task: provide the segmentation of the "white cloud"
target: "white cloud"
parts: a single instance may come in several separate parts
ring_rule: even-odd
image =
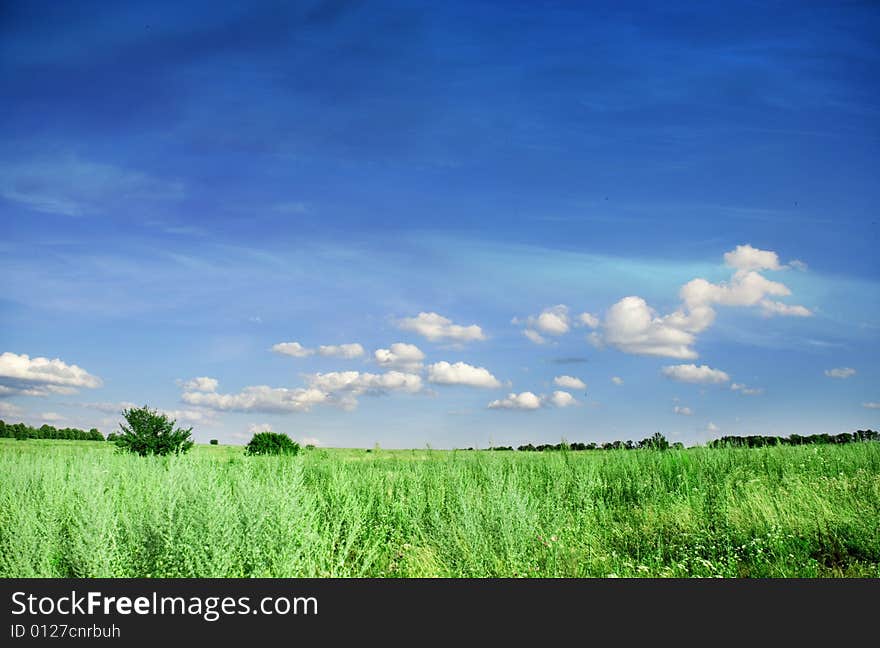
[[[553,382],[557,386],[571,389],[584,390],[586,389],[586,384],[580,379],[576,377],[565,375],[555,377]]]
[[[174,420],[179,424],[188,423],[206,423],[214,421],[216,414],[214,411],[203,409],[178,409],[172,410],[159,408],[159,412]]]
[[[556,390],[549,396],[537,395],[529,391],[518,393],[509,393],[506,398],[491,401],[487,407],[491,409],[505,409],[530,411],[548,407],[562,408],[579,405],[579,401],[566,391]]]
[[[22,408],[8,402],[0,400],[0,416],[22,416],[23,412]]]
[[[789,261],[788,266],[794,269],[805,273],[808,269],[807,263],[797,259]]]
[[[309,375],[307,379],[311,387],[327,393],[348,392],[354,395],[367,394],[380,394],[395,391],[414,393],[420,391],[423,386],[421,376],[416,374],[394,371],[377,374],[367,372],[349,371],[320,373]]]
[[[97,410],[106,413],[117,414],[121,414],[123,410],[139,407],[138,405],[132,402],[125,401],[121,402],[92,402],[78,404],[82,407]]]
[[[880,409],[880,402],[866,402],[862,404],[863,407],[869,409]]]
[[[328,394],[316,388],[274,388],[263,385],[246,387],[236,394],[221,394],[214,392],[184,392],[181,396],[182,400],[191,405],[222,411],[261,412],[277,413],[284,412],[309,412],[314,405],[328,402]]]
[[[687,416],[693,416],[693,410],[688,407],[675,405],[673,409],[673,412],[678,415]]]
[[[678,309],[662,317],[639,296],[627,296],[611,307],[600,326],[601,332],[592,334],[589,339],[594,346],[601,347],[601,343],[607,343],[626,353],[688,359],[695,359],[699,355],[693,348],[697,335],[710,327],[717,316],[713,306],[759,307],[764,315],[807,317],[814,314],[804,306],[787,304],[767,298],[791,295],[791,290],[784,284],[767,279],[757,270],[782,270],[777,254],[771,251],[759,250],[749,245],[742,245],[724,255],[725,263],[735,271],[729,281],[716,284],[701,278],[695,278],[683,285],[679,293],[682,303]]]
[[[758,395],[762,394],[764,390],[760,388],[751,388],[744,384],[738,383],[732,383],[730,387],[731,391],[736,391],[744,395],[749,396]]]
[[[568,307],[562,303],[544,309],[540,314],[527,317],[523,322],[526,326],[523,334],[535,344],[542,344],[546,341],[543,335],[559,336],[569,332],[571,325]],[[521,320],[514,318],[512,323],[519,324]]]
[[[252,435],[264,432],[268,432],[272,431],[273,427],[270,423],[250,423],[247,430],[248,434]]]
[[[535,410],[540,408],[542,404],[541,398],[529,391],[517,394],[511,392],[506,398],[492,401],[488,405],[489,409]]]
[[[31,358],[25,354],[20,355],[9,352],[0,354],[0,391],[0,396],[12,395],[44,396],[51,393],[64,394],[74,393],[81,388],[96,388],[102,386],[102,380],[76,365],[68,364],[57,358],[51,360],[45,357],[37,357]]]
[[[352,359],[364,355],[364,349],[359,343],[351,343],[350,344],[334,345],[321,345],[318,349],[318,354],[327,357],[336,357],[346,359]]]
[[[600,321],[598,317],[588,312],[584,312],[579,315],[578,318],[581,324],[593,329],[597,328],[600,324]]]
[[[558,390],[553,392],[549,398],[547,398],[547,402],[553,406],[556,407],[562,408],[570,406],[577,405],[578,401],[568,392]]]
[[[766,270],[777,270],[781,269],[778,256],[775,252],[762,250],[754,248],[749,244],[744,245],[738,245],[734,250],[724,254],[724,258],[725,264],[739,271]]]
[[[48,412],[39,414],[38,418],[43,422],[52,423],[59,422],[65,420],[65,417],[57,413],[53,412]]]
[[[729,378],[728,374],[723,371],[711,368],[706,365],[697,366],[694,364],[681,364],[679,365],[666,366],[662,368],[662,373],[671,379],[683,382],[713,384],[727,382]]]
[[[304,347],[298,342],[284,342],[273,345],[272,350],[276,353],[297,357],[306,357],[314,354],[314,350]]]
[[[390,346],[390,349],[378,349],[374,351],[374,358],[379,365],[385,368],[390,368],[399,369],[405,371],[419,371],[422,367],[422,362],[426,355],[415,345],[403,343],[395,343]]]
[[[809,317],[813,315],[812,311],[801,305],[789,305],[781,302],[768,300],[764,299],[760,303],[763,313],[768,316],[774,315],[778,315],[798,317]]]
[[[855,369],[847,367],[842,367],[838,368],[834,368],[829,370],[825,370],[824,374],[829,377],[839,379],[846,379],[856,374],[857,373]]]
[[[603,325],[604,333],[604,341],[627,353],[690,359],[697,357],[697,353],[690,348],[695,341],[695,333],[702,331],[711,321],[709,314],[702,310],[692,317],[684,315],[680,310],[661,318],[641,297],[629,296],[620,300],[609,309]]]
[[[301,445],[305,446],[309,445],[318,446],[323,445],[319,438],[313,437],[300,437],[299,441]]]
[[[421,312],[415,317],[403,318],[398,323],[398,327],[402,330],[413,332],[421,335],[431,341],[450,340],[456,342],[464,342],[487,339],[481,328],[475,324],[464,326],[455,324],[449,319],[434,312]]]
[[[178,381],[178,384],[182,386],[185,391],[215,392],[219,384],[217,379],[206,377],[197,377],[186,381]]]
[[[619,386],[623,385],[624,383],[623,379],[617,376],[613,376],[611,379],[611,382]]]
[[[485,368],[472,366],[463,362],[451,363],[444,361],[427,366],[428,382],[437,384],[452,385],[462,385],[485,388],[496,388],[501,386],[501,382]]]
[[[708,422],[705,429],[708,432],[712,432],[712,433],[720,431],[720,427],[719,427],[712,422]]]
[[[566,334],[570,329],[570,321],[567,306],[561,304],[544,309],[539,315],[528,317],[527,324],[532,328],[536,329],[542,333],[556,336]]]

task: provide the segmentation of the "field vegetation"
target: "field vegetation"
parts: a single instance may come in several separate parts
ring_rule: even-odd
[[[111,443],[3,438],[0,447],[0,577],[596,577],[812,577],[859,576],[880,577],[880,446],[877,442],[750,448],[711,448],[530,452],[345,450],[309,448],[295,455],[246,456],[242,447],[197,444],[190,453],[146,457],[120,452]]]

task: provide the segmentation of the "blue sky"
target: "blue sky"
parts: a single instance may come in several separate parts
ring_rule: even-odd
[[[877,262],[877,160],[880,153],[880,11],[869,3],[733,3],[724,6],[665,3],[334,3],[21,3],[3,6],[0,26],[0,328],[0,419],[113,430],[125,403],[150,404],[193,426],[196,440],[241,443],[264,427],[329,446],[456,447],[643,438],[657,431],[690,445],[725,434],[835,433],[880,426],[880,269]]]

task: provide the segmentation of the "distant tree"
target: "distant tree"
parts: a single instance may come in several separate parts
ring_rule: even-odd
[[[211,439],[209,442],[210,445],[218,445],[218,443],[219,443],[217,439]]]
[[[255,433],[245,448],[245,454],[250,455],[297,455],[301,447],[287,435],[283,433],[277,433],[270,431]]]
[[[651,437],[644,439],[637,444],[640,449],[667,450],[669,448],[669,444],[666,438],[659,432],[655,432]]]
[[[164,414],[145,406],[141,408],[132,408],[124,410],[122,414],[127,424],[120,423],[121,432],[114,440],[115,444],[122,450],[138,454],[142,456],[153,455],[181,454],[189,450],[193,444],[191,437],[192,428],[184,429],[175,427],[176,421]]]

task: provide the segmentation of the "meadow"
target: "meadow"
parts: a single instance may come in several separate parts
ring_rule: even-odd
[[[309,449],[294,457],[248,457],[236,446],[197,446],[187,455],[144,458],[117,452],[109,442],[0,439],[0,577],[880,577],[880,442],[756,448],[526,452]]]

